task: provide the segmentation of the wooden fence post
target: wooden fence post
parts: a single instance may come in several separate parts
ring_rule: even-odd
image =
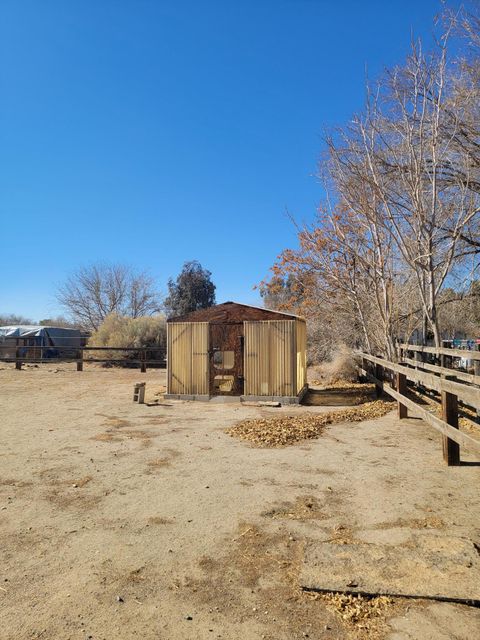
[[[458,399],[456,395],[445,391],[441,391],[442,411],[442,419],[454,428],[458,429]],[[446,436],[442,436],[443,453],[443,457],[448,466],[460,465],[460,445]],[[451,379],[455,380],[455,376],[446,376],[446,380]]]
[[[80,350],[79,353],[79,358],[76,363],[77,371],[83,371],[83,350]]]
[[[480,376],[480,360],[475,360],[473,361],[474,369],[474,375],[476,376]],[[480,405],[476,410],[477,417],[480,417]],[[477,351],[480,352],[480,343],[477,347]]]
[[[407,389],[407,379],[406,375],[399,372],[397,372],[396,377],[396,389],[401,395],[406,395]],[[408,411],[406,406],[399,401],[397,401],[397,410],[399,419],[403,419],[408,417]]]
[[[379,381],[383,381],[384,379],[384,371],[383,366],[379,364],[375,364],[375,376]],[[383,385],[375,383],[375,389],[376,397],[378,398],[382,395],[383,391]]]
[[[22,364],[20,360],[19,362],[20,354],[20,350],[18,346],[16,349],[15,355],[16,359],[15,366],[16,370],[21,370],[22,366]]]
[[[147,368],[146,365],[146,350],[143,350],[141,353],[141,372],[144,373],[145,373]]]

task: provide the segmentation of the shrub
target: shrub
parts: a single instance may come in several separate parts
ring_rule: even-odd
[[[125,347],[142,349],[147,347],[151,352],[147,354],[147,359],[164,360],[166,352],[166,324],[165,317],[161,315],[146,317],[132,318],[115,314],[110,314],[88,340],[88,346]],[[102,352],[102,357],[128,361],[128,360],[139,359],[141,352],[131,351],[122,352],[112,351]],[[100,358],[99,353],[91,352],[88,356]]]
[[[316,367],[316,369],[320,375],[321,379],[327,384],[333,384],[339,382],[355,382],[358,378],[358,371],[353,352],[344,344],[336,345],[335,354],[331,360]]]

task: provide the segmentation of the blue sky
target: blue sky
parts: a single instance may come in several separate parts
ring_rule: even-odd
[[[185,260],[197,259],[212,272],[219,302],[230,299],[248,303],[259,303],[253,284],[260,282],[282,248],[295,245],[295,231],[285,213],[287,209],[299,220],[312,219],[323,192],[314,176],[325,128],[344,123],[363,103],[365,72],[373,79],[383,68],[401,61],[407,53],[412,33],[431,43],[433,18],[441,4],[432,0],[189,0],[36,0],[0,0],[0,269],[3,277],[0,292],[0,313],[19,313],[38,319],[60,313],[54,294],[56,286],[78,266],[99,260],[125,263],[151,272],[164,293],[168,278],[177,274]]]

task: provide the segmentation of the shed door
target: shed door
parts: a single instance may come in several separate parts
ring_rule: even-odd
[[[215,324],[211,323],[209,327],[210,363],[210,395],[228,395],[239,396],[243,394],[244,381],[243,376],[243,324]]]

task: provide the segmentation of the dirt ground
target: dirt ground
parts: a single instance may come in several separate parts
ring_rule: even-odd
[[[411,599],[383,599],[368,601],[303,593],[297,581],[305,543],[310,541],[413,543],[421,536],[454,536],[480,543],[480,468],[465,451],[463,466],[448,468],[442,462],[440,435],[416,419],[399,422],[394,413],[368,422],[328,425],[318,439],[280,448],[256,448],[225,433],[225,429],[243,418],[328,410],[320,406],[275,409],[223,404],[162,401],[157,407],[132,403],[133,382],[147,381],[147,402],[157,398],[165,381],[165,372],[90,368],[79,374],[67,365],[31,367],[20,371],[0,362],[0,637],[4,640],[42,639],[149,640],[265,639],[269,640],[369,638],[439,640],[480,638],[480,609],[463,605]]]

